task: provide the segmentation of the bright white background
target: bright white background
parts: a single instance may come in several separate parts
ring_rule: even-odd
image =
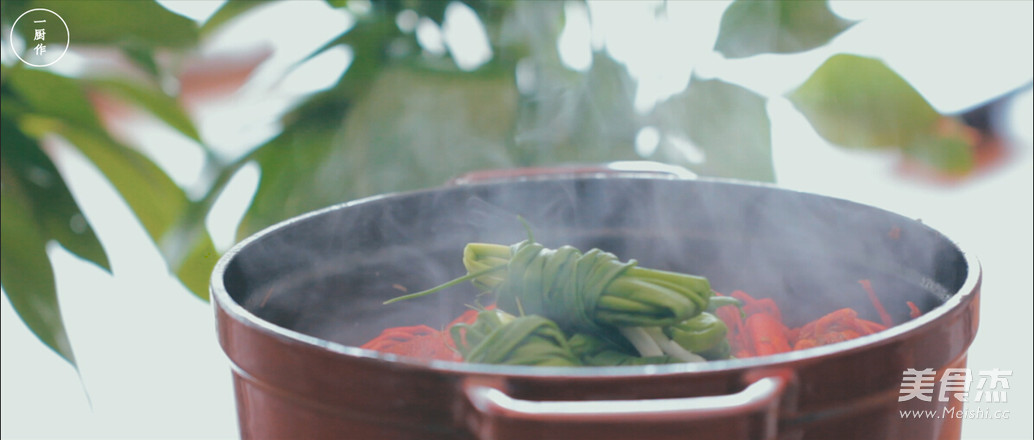
[[[970,352],[969,368],[1013,370],[1007,402],[994,407],[1011,411],[1009,420],[966,420],[964,438],[1031,438],[1032,399],[1031,270],[1034,265],[1032,204],[1032,103],[1029,91],[1011,107],[1007,159],[984,174],[950,185],[899,172],[894,154],[849,152],[826,145],[781,95],[797,85],[832,52],[849,52],[882,57],[943,112],[956,112],[1028,82],[1032,76],[1032,2],[946,2],[836,2],[833,10],[847,18],[863,21],[828,47],[800,55],[725,61],[710,51],[724,2],[671,2],[671,24],[646,24],[653,14],[638,4],[606,2],[591,5],[594,21],[604,29],[588,34],[578,19],[571,19],[561,42],[565,61],[571,68],[584,68],[589,47],[603,47],[628,64],[641,83],[635,102],[643,109],[684,87],[690,72],[737,82],[772,98],[769,105],[778,182],[782,186],[851,199],[918,218],[948,234],[980,259],[984,272],[980,333]],[[109,252],[114,277],[56,247],[50,250],[58,276],[59,299],[80,366],[80,375],[37,341],[13,312],[6,299],[1,303],[2,353],[0,435],[4,438],[225,438],[237,436],[228,365],[217,344],[211,307],[187,293],[168,272],[137,221],[97,171],[66,149],[59,164]],[[294,2],[265,9],[220,34],[199,56],[199,62],[271,50],[272,58],[237,92],[215,98],[194,97],[191,104],[205,140],[228,155],[248,149],[274,133],[269,124],[297,95],[331,84],[351,59],[344,49],[321,57],[284,83],[277,82],[278,73],[351,23],[351,18],[318,2]],[[188,188],[201,170],[197,149],[156,122],[130,116],[122,122],[130,136],[149,140],[146,150]],[[241,173],[208,224],[218,243],[225,249],[258,177],[253,168]],[[462,53],[462,41],[470,35],[424,29],[424,44]],[[167,2],[172,9],[202,20],[219,2]],[[53,67],[73,71],[92,61],[89,54],[71,54]],[[465,11],[454,8],[450,18],[461,24]],[[585,11],[568,7],[572,18]],[[481,58],[467,54],[474,66]]]

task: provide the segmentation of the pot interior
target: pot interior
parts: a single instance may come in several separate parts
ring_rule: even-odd
[[[969,276],[966,258],[949,239],[921,223],[880,209],[841,200],[767,187],[723,182],[633,178],[587,177],[468,185],[379,197],[339,206],[281,224],[240,245],[227,264],[221,281],[231,298],[260,320],[310,336],[350,346],[362,345],[388,327],[425,324],[439,329],[477,301],[475,290],[468,282],[430,296],[387,305],[381,302],[400,295],[425,289],[465,274],[461,261],[463,245],[475,241],[514,244],[528,236],[517,216],[528,221],[536,240],[551,248],[569,243],[584,251],[596,247],[616,254],[621,260],[636,259],[642,266],[707,276],[718,293],[742,290],[757,298],[772,298],[780,306],[787,326],[796,327],[842,307],[852,307],[865,319],[880,321],[859,280],[868,280],[896,324],[909,320],[908,300],[927,312],[957,293]]]

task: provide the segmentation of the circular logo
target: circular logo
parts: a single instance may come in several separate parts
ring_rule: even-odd
[[[68,27],[64,20],[56,13],[48,9],[36,8],[27,11],[20,15],[12,25],[10,39],[13,53],[24,63],[36,67],[45,67],[53,64],[60,60],[67,51],[70,41]],[[15,37],[17,33],[25,42],[25,48],[20,51],[14,46]]]

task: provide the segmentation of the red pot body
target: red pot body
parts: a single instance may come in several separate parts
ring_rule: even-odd
[[[934,369],[938,380],[948,368],[963,368],[978,325],[979,265],[947,239],[918,222],[863,205],[767,187],[721,182],[591,176],[465,186],[377,197],[334,207],[277,225],[241,243],[223,258],[214,273],[212,291],[221,345],[232,363],[241,432],[244,438],[466,439],[588,438],[913,439],[959,438],[961,417],[903,418],[901,410],[930,410],[951,415],[963,407],[957,399],[901,399],[904,371]],[[728,262],[677,267],[686,256],[656,258],[656,265],[698,273],[732,287],[752,273],[761,278],[749,293],[764,298],[780,267],[798,279],[813,279],[812,286],[836,285],[854,274],[888,279],[880,300],[899,307],[906,299],[918,302],[925,314],[873,335],[823,347],[765,357],[695,364],[601,368],[540,368],[425,362],[355,348],[387,325],[414,325],[398,319],[433,314],[432,326],[461,312],[464,299],[438,300],[406,306],[405,314],[373,317],[382,311],[371,304],[393,296],[383,288],[398,277],[366,264],[370,259],[402,265],[422,261],[420,249],[438,249],[459,259],[462,243],[488,235],[520,236],[519,230],[466,231],[453,218],[484,217],[484,206],[501,207],[531,219],[548,240],[613,243],[668,240],[680,236],[695,248],[730,254],[747,267],[724,273]],[[814,233],[831,247],[834,253],[857,241],[872,252],[867,258],[829,257],[853,267],[843,276],[824,275],[841,269],[810,268],[819,258],[787,264],[796,250],[790,245]],[[793,304],[808,302],[860,308],[852,295],[805,292],[777,301],[800,321],[813,320],[820,311],[795,312]],[[737,222],[738,215],[757,218],[758,203],[792,206],[788,220]],[[679,212],[693,213],[719,199],[727,206],[697,224],[682,224]],[[411,269],[429,276],[412,281],[427,287],[457,274],[450,262],[446,270]],[[668,215],[616,216],[648,205],[677,213]],[[308,321],[341,322],[338,330],[311,330]],[[619,243],[621,251],[637,258],[649,249]],[[540,208],[556,198],[577,209]],[[600,210],[598,204],[614,205],[613,199],[627,199],[627,205]],[[315,282],[350,270],[356,277]],[[295,309],[318,309],[311,320]],[[587,220],[578,216],[588,208],[597,214]],[[314,253],[313,260],[298,257],[302,251]],[[928,255],[930,262],[909,266]]]

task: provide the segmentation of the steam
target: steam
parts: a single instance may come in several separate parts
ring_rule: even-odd
[[[853,307],[866,319],[879,320],[858,280],[867,278],[896,323],[908,318],[907,300],[927,310],[944,301],[949,293],[957,291],[966,277],[964,258],[946,238],[919,223],[882,210],[835,199],[754,185],[652,178],[591,176],[580,178],[548,178],[458,186],[364,200],[299,219],[266,234],[244,247],[227,273],[227,288],[240,303],[263,319],[316,337],[358,346],[387,327],[425,324],[439,329],[479,299],[474,288],[464,285],[424,298],[383,306],[383,300],[436,285],[465,273],[461,260],[463,246],[469,242],[517,243],[527,235],[517,216],[527,219],[538,241],[551,248],[569,243],[585,251],[595,246],[648,267],[707,276],[716,290],[726,294],[740,289],[755,297],[774,299],[782,308],[786,324],[796,326],[843,307]]]

